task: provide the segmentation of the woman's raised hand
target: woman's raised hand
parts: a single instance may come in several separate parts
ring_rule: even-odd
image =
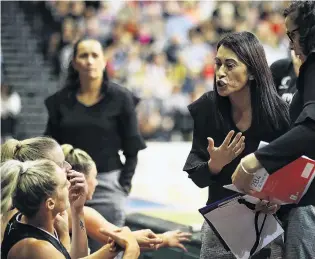
[[[216,174],[220,172],[224,166],[228,164],[239,155],[241,154],[245,147],[245,142],[244,144],[245,137],[241,135],[243,134],[241,132],[237,133],[235,137],[233,138],[235,131],[231,130],[227,135],[221,146],[217,147],[215,147],[214,141],[212,138],[208,137],[208,145],[207,150],[210,156],[210,160],[208,161],[208,165],[211,172]]]

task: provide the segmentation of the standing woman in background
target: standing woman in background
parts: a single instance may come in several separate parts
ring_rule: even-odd
[[[105,70],[106,64],[102,47],[99,41],[87,37],[78,41],[74,46],[72,59],[69,65],[67,81],[64,89],[47,98],[45,102],[49,117],[45,133],[55,139],[61,144],[70,144],[84,150],[89,153],[95,162],[99,173],[97,177],[98,182],[93,199],[87,204],[95,209],[113,224],[117,226],[123,226],[125,221],[124,209],[126,198],[131,188],[131,182],[137,163],[137,153],[146,147],[139,131],[133,96],[127,89],[108,81]],[[94,251],[102,245],[91,240],[90,249]],[[120,161],[119,150],[122,150],[126,160],[124,164]]]

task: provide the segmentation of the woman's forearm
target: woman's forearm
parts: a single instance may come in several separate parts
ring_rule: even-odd
[[[106,244],[98,250],[92,254],[85,257],[81,257],[80,259],[98,259],[102,258],[107,259],[112,259],[116,257],[117,256],[117,252],[115,252],[111,251],[111,246],[110,244]]]
[[[140,255],[140,250],[139,246],[129,246],[129,247],[127,246],[124,253],[123,259],[137,259]]]
[[[80,211],[71,210],[72,222],[72,237],[71,250],[70,254],[72,259],[80,258],[88,255],[88,243],[85,224],[84,218],[84,214],[83,209]]]
[[[105,235],[99,232],[99,229],[103,228],[111,230],[118,230],[119,228],[106,220],[101,214],[94,209],[90,207],[84,206],[84,214],[86,229],[88,236],[94,240],[104,244],[108,243],[108,236]]]
[[[59,235],[59,239],[62,244],[70,254],[71,250],[71,241],[70,237],[69,232],[68,233],[63,235]]]

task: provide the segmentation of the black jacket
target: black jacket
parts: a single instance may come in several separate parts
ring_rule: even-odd
[[[61,144],[70,144],[85,151],[92,157],[96,164],[99,173],[106,172],[118,169],[122,170],[120,183],[126,190],[130,189],[131,181],[133,175],[137,164],[137,154],[139,150],[146,148],[144,141],[140,133],[135,108],[135,98],[129,90],[111,82],[107,82],[103,99],[91,106],[86,106],[77,100],[75,90],[64,89],[47,98],[45,101],[49,116],[45,134],[54,138]],[[118,153],[122,149],[127,161],[123,164]]]
[[[292,101],[290,108],[290,114],[292,125],[291,129],[285,134],[271,143],[267,146],[255,152],[256,157],[267,171],[271,174],[280,168],[293,161],[303,155],[315,160],[315,51],[312,51],[300,68],[300,72],[297,81],[297,91]],[[298,205],[315,205],[315,182],[314,180],[309,189]]]

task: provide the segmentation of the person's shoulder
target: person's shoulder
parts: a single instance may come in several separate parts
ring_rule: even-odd
[[[273,74],[278,75],[276,74],[282,73],[288,69],[292,66],[293,66],[292,60],[289,58],[284,58],[286,59],[282,59],[278,60],[271,64],[270,68]]]
[[[116,100],[120,100],[125,102],[127,99],[127,101],[131,101],[135,106],[139,103],[141,99],[132,92],[132,91],[125,87],[113,82],[109,82],[108,85],[108,91],[115,99]]]
[[[214,107],[215,96],[215,92],[214,91],[211,91],[204,93],[201,97],[196,100],[189,105],[188,104],[188,109],[193,116],[197,114],[198,113],[204,113],[210,110]]]
[[[56,102],[60,103],[60,101],[62,101],[64,99],[69,97],[70,91],[68,89],[64,88],[60,90],[49,96],[45,99],[45,104],[48,105],[46,104],[51,104]]]
[[[8,259],[15,258],[26,259],[30,258],[41,259],[47,258],[48,255],[52,258],[60,259],[65,257],[53,246],[53,245],[46,241],[35,239],[37,238],[26,238],[20,241],[12,247],[8,255]]]
[[[15,208],[11,210],[6,213],[1,214],[1,227],[5,228],[9,222],[10,221],[13,219],[13,216],[16,216],[18,212],[19,213],[17,209]]]
[[[114,82],[109,81],[108,84],[108,91],[113,94],[123,96],[131,96],[131,91],[125,87],[122,86]]]
[[[311,71],[313,71],[315,64],[315,50],[311,52],[307,57],[305,62],[301,65],[300,72],[305,70],[308,69]]]

